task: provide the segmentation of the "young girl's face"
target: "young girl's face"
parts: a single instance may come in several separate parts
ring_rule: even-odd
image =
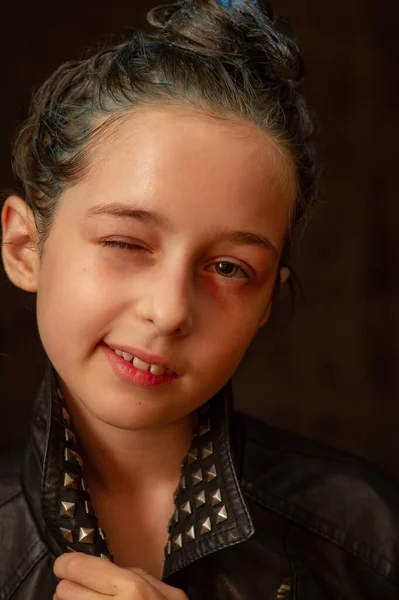
[[[43,345],[62,382],[67,394],[104,422],[126,429],[140,429],[162,425],[187,415],[215,394],[232,375],[258,329],[268,318],[274,285],[279,274],[279,259],[287,233],[289,214],[294,194],[288,180],[286,159],[266,135],[250,125],[209,117],[190,109],[140,108],[109,127],[106,134],[94,144],[89,153],[90,169],[80,182],[66,190],[60,198],[41,262],[35,262],[38,326]],[[106,345],[123,349],[127,347],[159,355],[172,364],[179,377],[154,387],[144,387],[123,377],[111,360]],[[104,244],[112,241],[130,244],[134,247],[114,247]],[[126,215],[109,214],[115,208]]]

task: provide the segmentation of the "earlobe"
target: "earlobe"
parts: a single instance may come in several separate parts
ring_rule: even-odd
[[[37,281],[39,262],[39,257],[35,245],[37,242],[37,233],[32,211],[23,199],[17,196],[10,196],[6,200],[2,209],[1,216],[2,231],[1,246],[4,268],[9,279],[18,287],[29,292],[37,292]]]

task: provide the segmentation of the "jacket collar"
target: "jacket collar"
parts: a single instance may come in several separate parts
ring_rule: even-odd
[[[254,526],[239,484],[235,465],[239,457],[239,440],[232,428],[233,402],[230,380],[216,395],[198,410],[197,426],[189,451],[182,464],[180,484],[174,494],[175,509],[168,526],[169,538],[165,551],[163,580],[205,555],[248,540],[254,533]],[[107,546],[106,535],[98,525],[97,516],[90,500],[90,494],[82,476],[82,461],[75,449],[75,441],[70,418],[57,385],[57,374],[46,356],[44,378],[37,394],[34,406],[31,442],[27,447],[23,471],[23,485],[36,521],[55,556],[67,551],[79,551],[112,559]]]

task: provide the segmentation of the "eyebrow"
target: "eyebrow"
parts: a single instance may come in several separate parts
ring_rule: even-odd
[[[172,222],[164,216],[157,212],[134,208],[130,205],[119,203],[104,204],[94,206],[85,211],[85,218],[90,218],[99,215],[106,215],[132,219],[137,220],[145,224],[151,224],[166,229],[172,227]],[[268,238],[261,234],[245,231],[238,231],[227,229],[218,229],[219,238],[243,245],[256,246],[264,246],[278,258],[278,251]]]

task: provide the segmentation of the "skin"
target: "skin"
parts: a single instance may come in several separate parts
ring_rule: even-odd
[[[190,108],[164,107],[139,108],[113,124],[88,153],[88,168],[83,178],[62,193],[41,261],[33,246],[38,240],[32,214],[23,199],[11,195],[2,209],[3,246],[2,253],[6,274],[17,287],[37,294],[37,322],[43,346],[59,376],[60,385],[71,412],[84,463],[84,471],[101,524],[108,533],[109,545],[119,566],[78,554],[61,557],[55,564],[56,575],[80,585],[81,591],[57,591],[57,598],[80,600],[113,597],[123,600],[134,596],[126,581],[150,586],[142,598],[184,598],[169,586],[154,588],[148,577],[162,578],[163,548],[167,540],[166,524],[174,508],[173,493],[179,481],[181,460],[187,452],[192,434],[193,411],[214,395],[233,374],[258,329],[266,323],[270,315],[272,295],[277,278],[284,282],[289,272],[279,269],[279,261],[288,229],[295,188],[288,179],[287,159],[266,134],[249,123],[218,119]],[[165,356],[175,364],[181,377],[169,384],[147,390],[118,379],[98,343],[102,340],[115,346],[128,345]],[[160,213],[169,223],[165,227],[131,218],[102,215],[84,217],[88,210],[111,203],[124,203],[127,207]],[[249,231],[268,239],[268,245],[251,245],[221,237],[221,229]],[[103,240],[118,240],[139,245],[140,249],[105,248]],[[107,572],[119,591],[110,594],[106,583],[98,590],[92,582],[104,581],[99,574]],[[67,566],[70,560],[80,575],[79,559],[85,561],[85,570],[94,576],[83,581]],[[137,555],[126,537],[127,526],[138,533]],[[233,263],[229,278],[218,270],[219,261]],[[143,547],[149,547],[148,556],[143,556]]]

